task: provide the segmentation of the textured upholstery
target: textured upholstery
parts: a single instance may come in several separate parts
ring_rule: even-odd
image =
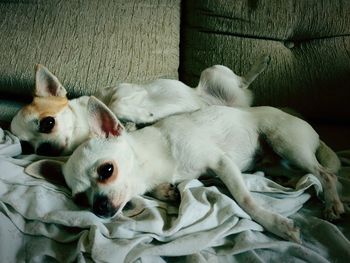
[[[237,73],[244,73],[260,54],[270,54],[272,60],[270,65],[267,69],[252,85],[256,98],[256,105],[290,106],[303,114],[308,119],[337,122],[350,122],[350,109],[348,105],[350,98],[350,1],[334,0],[312,0],[308,1],[292,0],[286,1],[268,0],[264,1],[254,0],[223,0],[211,1],[189,0],[183,2],[180,75],[181,79],[190,84],[195,84],[202,69],[213,64],[224,64],[230,67]]]
[[[63,82],[71,97],[92,93],[101,86],[111,85],[119,80],[140,82],[158,77],[177,78],[180,53],[180,79],[193,86],[197,84],[199,73],[206,67],[215,64],[224,64],[241,74],[247,71],[256,58],[262,54],[270,54],[272,58],[270,66],[251,86],[256,96],[256,105],[290,106],[310,120],[327,129],[320,128],[321,135],[328,134],[330,144],[342,149],[350,147],[350,137],[346,135],[350,129],[350,109],[348,105],[350,98],[350,0],[290,0],[286,1],[268,0],[212,0],[208,1],[196,0],[130,0],[78,1],[62,0],[26,0],[20,1],[0,0],[0,122],[10,120],[22,101],[28,101],[34,82],[34,63],[43,63]],[[180,33],[180,10],[181,14],[181,38]]]
[[[48,67],[60,80],[67,89],[71,97],[94,93],[98,87],[111,85],[118,81],[127,81],[140,82],[160,77],[177,78],[179,64],[180,0],[155,1],[151,0],[134,0],[130,1],[118,0],[109,0],[99,1],[91,0],[81,1],[59,0],[32,0],[16,1],[0,0],[0,97],[1,109],[0,120],[8,120],[13,114],[15,104],[11,105],[7,102],[16,100],[24,101],[29,99],[34,82],[34,64],[40,63]]]

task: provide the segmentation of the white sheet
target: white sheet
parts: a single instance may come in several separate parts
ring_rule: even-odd
[[[301,229],[303,244],[300,245],[285,241],[263,230],[261,226],[253,221],[231,198],[226,195],[227,191],[217,178],[185,181],[178,185],[182,200],[180,206],[156,200],[145,196],[134,199],[132,209],[113,219],[103,220],[88,211],[83,210],[72,201],[69,190],[29,176],[23,172],[23,167],[29,163],[32,157],[21,158],[18,139],[9,133],[0,129],[0,253],[2,262],[44,262],[48,261],[69,262],[90,262],[91,260],[101,262],[304,262],[350,262],[350,226],[349,215],[335,225],[321,219],[323,205],[315,196],[323,191],[317,179],[311,174],[306,175],[300,180],[297,190],[285,188],[269,180],[260,172],[243,176],[247,185],[256,199],[263,205],[292,218]],[[350,151],[341,153],[345,165],[338,178],[342,184],[342,197],[350,201]]]

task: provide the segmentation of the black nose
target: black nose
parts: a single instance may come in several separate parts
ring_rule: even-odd
[[[107,196],[103,195],[99,195],[95,197],[93,205],[93,213],[100,217],[110,217],[114,215],[117,212],[118,208],[119,207],[114,207],[112,203]]]
[[[36,150],[36,154],[40,155],[49,156],[59,156],[61,154],[62,150],[59,148],[49,143],[45,142],[45,143],[40,144],[38,148]]]

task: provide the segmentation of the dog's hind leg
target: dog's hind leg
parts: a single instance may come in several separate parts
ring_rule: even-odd
[[[316,155],[317,159],[321,165],[331,172],[333,173],[337,173],[339,170],[341,165],[340,161],[335,152],[322,141],[320,141],[320,144],[318,148],[317,147]]]
[[[286,126],[283,128],[277,129],[265,135],[267,140],[275,152],[283,158],[304,171],[314,174],[320,181],[322,185],[325,203],[325,218],[329,220],[334,220],[339,218],[344,212],[344,207],[339,197],[336,186],[337,180],[334,170],[338,165],[336,161],[333,161],[329,168],[321,165],[315,155],[321,156],[320,147],[325,147],[324,143],[320,142],[318,135],[309,125],[301,125],[302,121],[298,123],[294,122],[296,128]],[[293,126],[293,119],[289,123]],[[324,152],[322,158],[325,158],[326,154]],[[330,155],[334,158],[333,154]]]
[[[270,56],[264,55],[260,57],[259,57],[257,61],[255,62],[251,68],[242,78],[242,83],[241,88],[248,88],[251,83],[266,69],[269,64],[271,60]]]
[[[332,220],[339,219],[344,212],[344,207],[339,197],[336,186],[337,180],[337,176],[326,168],[321,165],[316,158],[314,153],[308,150],[301,152],[298,151],[294,154],[298,155],[297,159],[293,153],[285,157],[295,165],[296,165],[305,171],[309,172],[315,175],[320,181],[322,185],[325,203],[325,208],[324,215],[327,220]]]
[[[230,158],[223,154],[216,165],[217,166],[211,168],[219,177],[227,187],[234,198],[241,207],[245,211],[257,222],[261,224],[267,230],[285,239],[299,243],[301,243],[299,229],[295,227],[293,221],[278,214],[260,207],[256,203],[246,187],[242,177],[242,174],[240,170]]]
[[[248,89],[249,85],[266,69],[270,61],[270,56],[261,56],[254,64],[247,74],[242,77],[237,75],[230,69],[222,65],[215,65],[204,70],[201,74],[198,86],[197,86],[196,90],[201,97],[210,105],[223,105],[232,107],[241,106],[247,107],[251,105],[253,101],[253,95],[252,91]]]
[[[234,107],[237,106],[249,106],[252,104],[253,96],[251,91],[247,89],[245,84],[242,85],[246,88],[241,87],[243,82],[243,78],[235,74],[233,71],[226,67],[221,65],[215,65],[204,70],[201,74],[198,86],[195,90],[198,94],[207,104],[212,105],[222,105]]]

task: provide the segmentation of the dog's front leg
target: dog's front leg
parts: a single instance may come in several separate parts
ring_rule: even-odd
[[[299,229],[295,227],[293,221],[280,215],[267,210],[258,206],[246,187],[240,170],[234,162],[226,155],[222,155],[215,167],[211,169],[215,170],[214,171],[225,184],[236,201],[251,217],[269,231],[285,239],[299,243],[301,243]]]

